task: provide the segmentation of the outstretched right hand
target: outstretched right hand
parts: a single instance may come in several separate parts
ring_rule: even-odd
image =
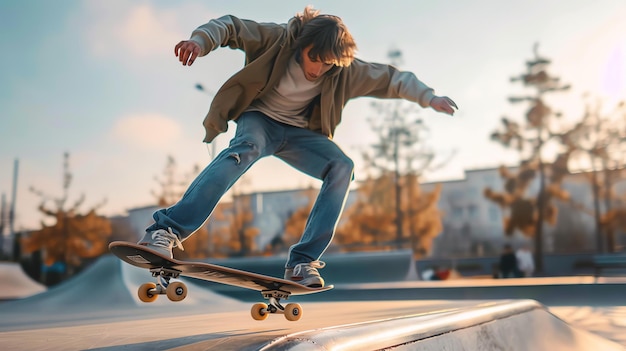
[[[451,99],[446,96],[441,97],[436,95],[430,102],[430,106],[436,111],[445,113],[450,115],[454,115],[455,109],[458,109],[456,103]]]
[[[200,53],[201,49],[199,45],[195,42],[190,40],[185,40],[178,43],[175,47],[175,54],[184,67],[186,65],[191,66]]]

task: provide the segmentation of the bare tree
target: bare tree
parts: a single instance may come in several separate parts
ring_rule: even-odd
[[[179,174],[177,162],[173,156],[168,155],[162,176],[155,176],[154,179],[158,184],[159,188],[157,191],[152,190],[152,194],[156,199],[159,207],[164,207],[171,206],[182,197],[186,188],[191,181],[200,171],[199,165],[194,165],[189,173]],[[198,258],[204,258],[212,256],[214,247],[212,230],[202,225],[191,237],[186,240],[184,245],[185,251],[178,250],[174,252],[175,257],[182,260]]]
[[[186,187],[190,182],[200,171],[199,165],[194,165],[190,173],[181,176],[177,174],[177,164],[175,158],[168,154],[162,177],[155,176],[154,180],[159,184],[159,191],[152,191],[152,195],[156,197],[159,206],[169,206],[175,203],[183,194]]]
[[[610,253],[615,251],[615,237],[614,226],[605,220],[613,213],[615,194],[612,185],[626,174],[626,163],[624,155],[626,143],[626,104],[622,101],[611,111],[607,113],[602,113],[602,103],[598,101],[594,104],[588,101],[582,119],[572,130],[562,136],[563,142],[569,145],[575,150],[574,155],[581,162],[587,161],[589,170],[588,176],[593,196],[593,214],[596,225],[596,246],[598,252],[604,252],[606,247]],[[604,200],[604,215],[601,209],[601,200]]]

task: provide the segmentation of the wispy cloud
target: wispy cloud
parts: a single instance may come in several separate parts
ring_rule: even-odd
[[[169,150],[180,138],[182,134],[182,127],[174,120],[164,116],[156,114],[140,114],[127,116],[118,120],[112,128],[112,137],[118,141],[133,147],[138,147],[144,149]]]
[[[181,17],[178,10],[157,9],[149,3],[131,4],[129,8],[127,3],[114,6],[98,2],[87,2],[84,13],[89,20],[85,22],[84,38],[91,53],[97,57],[118,57],[122,59],[145,58],[154,55],[171,54],[169,50],[175,42],[188,36],[178,23]]]

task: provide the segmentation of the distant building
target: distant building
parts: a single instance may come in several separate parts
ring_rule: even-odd
[[[519,233],[515,233],[511,238],[505,236],[503,226],[504,210],[484,196],[484,189],[489,188],[497,192],[503,191],[504,183],[497,168],[466,170],[464,179],[420,184],[426,192],[431,190],[438,184],[442,185],[441,195],[437,206],[442,213],[443,231],[436,239],[432,256],[478,256],[498,254],[505,242],[512,243],[517,246],[523,243],[531,243],[532,239],[524,237]],[[591,251],[596,250],[595,220],[592,213],[581,212],[574,203],[588,209],[592,209],[593,197],[587,173],[578,173],[566,176],[561,187],[570,194],[571,202],[567,204],[555,200],[558,211],[557,223],[553,226],[546,225],[544,233],[544,249],[546,253],[556,252]],[[613,186],[617,194],[626,194],[626,178]],[[529,196],[535,196],[539,190],[539,180],[535,179],[528,189]],[[617,245],[625,245],[624,233],[617,233]],[[603,204],[600,209],[604,211]],[[509,169],[514,172],[515,168]]]
[[[443,232],[435,239],[433,255],[464,255],[481,256],[485,254],[492,254],[499,251],[501,246],[498,241],[504,237],[503,230],[503,212],[496,204],[486,199],[483,193],[485,188],[489,187],[498,191],[503,188],[503,182],[499,175],[498,169],[489,169],[469,170],[465,172],[465,179],[420,184],[424,191],[432,191],[437,184],[442,184],[438,207],[442,215]]]
[[[301,208],[309,205],[310,199],[307,193],[307,189],[292,190],[265,192],[254,193],[250,194],[251,198],[251,205],[254,215],[253,226],[260,230],[260,234],[257,239],[257,247],[262,248],[272,241],[274,238],[283,234],[286,221],[291,217],[294,212]],[[351,190],[346,201],[346,208],[353,204],[356,199],[356,192]],[[318,189],[311,193],[316,197]]]
[[[159,207],[156,205],[150,205],[152,206],[147,206],[135,208],[128,210],[128,223],[132,230],[137,236],[137,240],[141,239],[145,233],[145,229],[154,222],[152,215]]]

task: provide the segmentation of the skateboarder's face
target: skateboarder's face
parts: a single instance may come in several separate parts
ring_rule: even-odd
[[[301,66],[306,79],[310,81],[314,81],[318,79],[322,76],[333,67],[333,63],[328,62],[324,62],[318,57],[313,57],[309,56],[309,52],[312,46],[308,46],[302,50],[301,61]]]

